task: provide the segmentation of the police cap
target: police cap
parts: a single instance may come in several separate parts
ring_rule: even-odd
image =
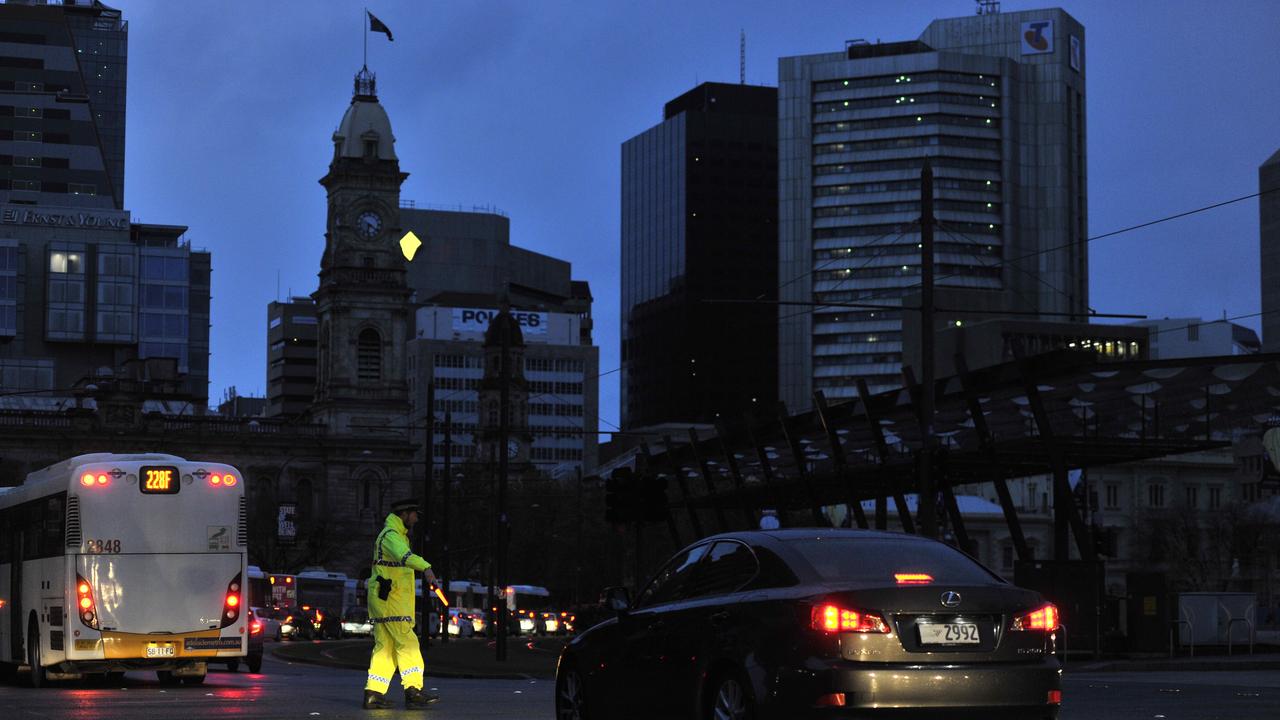
[[[414,498],[407,498],[396,501],[392,504],[390,509],[392,513],[399,513],[411,511],[420,511],[420,504],[418,500]]]

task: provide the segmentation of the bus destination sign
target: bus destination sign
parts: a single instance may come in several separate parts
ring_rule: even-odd
[[[177,494],[180,488],[179,473],[177,468],[172,466],[142,466],[139,471],[139,486],[142,493],[147,494]]]

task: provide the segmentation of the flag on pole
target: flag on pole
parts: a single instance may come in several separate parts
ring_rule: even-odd
[[[386,25],[370,12],[366,10],[369,20],[369,30],[372,32],[380,32],[385,34],[389,41],[395,41],[390,30]]]

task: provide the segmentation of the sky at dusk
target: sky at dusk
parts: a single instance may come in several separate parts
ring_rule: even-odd
[[[393,30],[395,41],[369,36],[369,68],[377,73],[379,97],[391,119],[402,170],[410,174],[401,195],[421,206],[493,206],[510,216],[512,243],[572,262],[574,278],[591,282],[601,371],[619,367],[619,277],[620,143],[661,121],[663,103],[703,81],[737,82],[739,29],[747,33],[747,82],[776,85],[777,57],[842,50],[847,39],[894,41],[916,38],[932,19],[972,14],[971,0],[869,0],[769,2],[751,0],[448,2],[370,0],[368,8]],[[350,100],[353,74],[361,67],[363,4],[343,2],[113,0],[130,23],[125,205],[139,222],[187,225],[193,246],[214,254],[210,402],[232,384],[244,395],[265,392],[266,303],[315,290],[325,227],[325,195],[319,184],[332,153],[330,137]],[[1086,1],[1062,5],[1086,27],[1090,236],[1257,191],[1257,167],[1280,147],[1280,2],[1264,0]],[[1099,312],[1216,318],[1260,310],[1257,199],[1091,244],[1090,305]],[[619,423],[617,372],[601,380],[601,430]],[[1019,1],[1002,3],[1006,12],[1049,6]],[[1241,322],[1259,329],[1258,317]]]

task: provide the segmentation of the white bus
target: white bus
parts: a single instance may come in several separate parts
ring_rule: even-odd
[[[81,455],[30,474],[21,487],[0,489],[0,662],[29,667],[31,684],[37,687],[52,679],[73,679],[92,674],[154,669],[163,683],[203,682],[208,662],[242,658],[247,655],[246,518],[242,475],[228,464],[187,460],[167,454],[101,454]]]

